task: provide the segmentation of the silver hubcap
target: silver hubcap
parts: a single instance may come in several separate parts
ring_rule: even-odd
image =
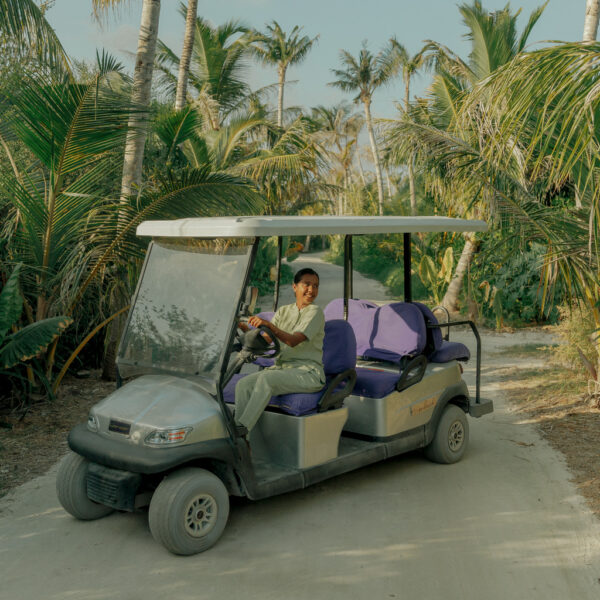
[[[218,510],[217,503],[211,495],[203,494],[194,498],[188,505],[185,512],[185,524],[186,530],[192,537],[202,537],[208,534],[213,528],[217,520]]]
[[[450,427],[448,440],[450,449],[455,452],[459,450],[463,444],[465,435],[464,426],[460,421],[454,421]]]

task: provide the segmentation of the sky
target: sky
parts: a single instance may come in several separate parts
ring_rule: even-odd
[[[465,59],[469,53],[469,44],[463,37],[465,31],[456,0],[198,0],[198,14],[217,25],[236,18],[252,28],[264,29],[265,24],[276,20],[286,32],[296,25],[301,26],[306,36],[320,36],[318,42],[302,64],[288,69],[285,106],[330,106],[344,100],[352,101],[352,96],[327,85],[334,78],[330,69],[340,68],[339,53],[342,48],[357,56],[364,40],[374,54],[394,35],[413,54],[419,51],[426,39],[434,40],[445,45]],[[142,0],[131,0],[101,27],[92,18],[91,0],[57,0],[47,16],[69,55],[79,59],[94,60],[96,49],[106,49],[128,66],[134,64],[130,54],[136,51]],[[582,38],[586,0],[549,0],[548,5],[529,38],[530,48],[539,48],[545,40],[577,41]],[[183,40],[184,20],[179,13],[180,0],[162,0],[159,38],[179,55]],[[397,113],[395,104],[403,99],[403,84],[399,80],[376,93],[372,109],[375,118],[394,118]],[[276,69],[250,63],[247,80],[253,89],[277,82]],[[531,12],[544,2],[540,0],[513,0],[510,4],[513,10],[523,8],[518,23],[519,31],[523,28]],[[424,95],[429,81],[425,74],[416,78],[412,89],[416,95]],[[507,4],[506,0],[483,0],[483,6],[489,10],[501,9]]]

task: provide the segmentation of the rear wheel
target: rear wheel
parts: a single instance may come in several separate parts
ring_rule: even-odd
[[[56,489],[58,498],[64,509],[77,519],[84,520],[92,520],[101,518],[113,512],[113,508],[91,501],[87,495],[87,472],[89,463],[85,458],[71,451],[62,461],[58,470],[56,482]]]
[[[426,457],[434,462],[445,464],[455,463],[461,459],[465,451],[468,444],[469,432],[469,425],[465,412],[460,408],[453,404],[448,404],[445,408],[438,424],[434,438],[430,444],[424,450]]]
[[[229,511],[229,499],[227,489],[218,477],[206,470],[195,468],[186,468],[168,475],[159,485],[153,495],[149,510],[149,524],[151,532],[156,541],[162,544],[172,553],[182,555],[196,554],[209,549],[220,537],[227,522]]]

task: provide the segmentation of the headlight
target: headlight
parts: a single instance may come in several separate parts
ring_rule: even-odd
[[[151,445],[166,445],[179,443],[185,440],[185,436],[192,430],[191,426],[186,428],[164,430],[156,430],[150,433],[145,439],[145,443]]]
[[[89,413],[87,422],[87,426],[88,430],[95,432],[97,432],[99,428],[99,423],[97,418],[93,413]]]

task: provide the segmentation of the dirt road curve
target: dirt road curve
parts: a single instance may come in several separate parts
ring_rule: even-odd
[[[264,600],[376,599],[437,600],[594,600],[600,597],[600,527],[569,480],[569,474],[560,455],[553,451],[531,426],[523,424],[508,410],[494,373],[508,362],[497,350],[520,342],[549,341],[516,335],[484,335],[483,393],[495,401],[495,414],[471,422],[471,443],[463,462],[448,466],[435,465],[414,453],[331,480],[302,491],[260,502],[234,501],[228,526],[218,544],[206,554],[185,558],[172,556],[151,539],[145,514],[115,514],[96,522],[77,522],[59,507],[54,490],[56,467],[0,500],[0,599],[5,600],[82,600],[170,598],[199,600],[232,598]],[[324,265],[321,274],[339,278],[341,269]],[[454,337],[474,347],[466,333]],[[365,296],[378,290],[366,289],[356,294]]]

